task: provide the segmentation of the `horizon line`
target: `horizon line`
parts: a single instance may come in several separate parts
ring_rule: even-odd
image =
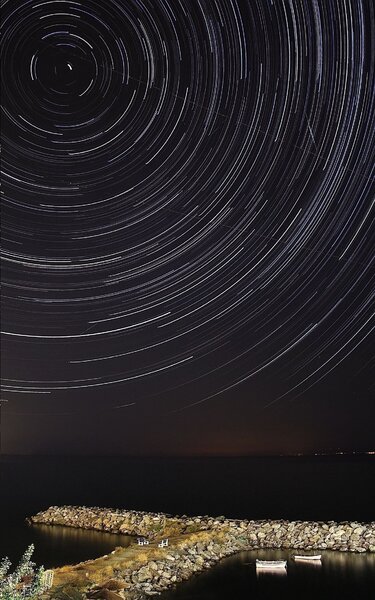
[[[259,458],[292,457],[308,457],[331,456],[354,455],[362,454],[369,455],[375,454],[374,450],[346,450],[334,451],[318,450],[320,451],[298,452],[249,453],[243,454],[214,454],[210,453],[204,454],[124,454],[120,453],[106,454],[70,453],[1,453],[0,458],[9,457],[36,457],[51,458],[55,457],[66,458],[120,458],[143,459],[168,459],[187,458],[191,459],[214,458]]]

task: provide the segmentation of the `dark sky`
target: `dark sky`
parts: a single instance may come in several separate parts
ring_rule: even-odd
[[[2,451],[12,453],[235,454],[314,451],[326,449],[369,450],[375,447],[374,326],[374,8],[372,0],[44,0],[10,0],[4,3],[3,76],[3,174]]]

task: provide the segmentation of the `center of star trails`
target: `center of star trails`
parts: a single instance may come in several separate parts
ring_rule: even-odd
[[[62,82],[69,83],[72,79],[73,71],[73,67],[72,63],[62,60],[57,62],[54,67],[54,74],[57,82]]]
[[[44,94],[49,97],[50,100],[56,104],[64,103],[68,100],[67,95],[72,99],[74,98],[78,99],[89,91],[93,89],[95,81],[95,65],[91,56],[85,54],[80,48],[62,43],[60,43],[53,47],[44,48],[34,55],[30,71],[32,80],[42,86]]]

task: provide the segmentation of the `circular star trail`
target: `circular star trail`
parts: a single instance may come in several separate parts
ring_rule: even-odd
[[[169,410],[182,410],[263,379],[274,381],[274,391],[263,400],[265,406],[286,398],[296,398],[343,367],[350,369],[360,350],[369,347],[374,324],[374,203],[373,198],[374,126],[374,10],[370,0],[152,1],[127,0],[43,1],[13,0],[4,3],[3,36],[3,183],[3,335],[6,358],[4,389],[8,398],[47,393],[51,405],[77,391],[107,407],[141,406],[170,393]]]

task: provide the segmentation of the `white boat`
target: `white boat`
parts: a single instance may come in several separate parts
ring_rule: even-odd
[[[262,560],[256,559],[255,564],[257,569],[285,569],[287,565],[287,561],[285,560]]]
[[[294,555],[294,560],[299,561],[321,561],[321,554],[317,555]]]

